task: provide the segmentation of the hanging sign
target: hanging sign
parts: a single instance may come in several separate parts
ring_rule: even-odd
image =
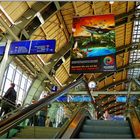
[[[115,19],[113,14],[108,14],[106,15],[87,16],[85,17],[75,17],[73,20],[73,25],[72,29],[73,35],[71,54],[70,68],[70,72],[71,74],[78,73],[89,73],[98,72],[115,71],[116,69],[116,57],[115,36]]]
[[[10,55],[22,55],[37,54],[51,54],[55,53],[56,40],[35,40],[31,41],[29,40],[25,40],[23,41],[15,41],[10,44],[9,56]],[[0,45],[0,55],[4,55],[5,50],[5,46],[7,45]]]

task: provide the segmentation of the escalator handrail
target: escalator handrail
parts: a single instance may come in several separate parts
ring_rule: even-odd
[[[132,110],[131,111],[128,116],[129,118],[130,123],[133,133],[135,137],[136,138],[140,138],[140,122],[138,117],[136,113],[136,110],[134,109]]]
[[[137,110],[136,108],[134,109],[136,116],[137,114],[137,117],[140,123],[140,114],[139,116],[140,112],[140,110]],[[138,112],[139,112],[139,113],[138,113]]]
[[[63,125],[58,133],[55,133],[57,134],[53,137],[56,139],[58,139],[62,137],[62,136],[65,132],[71,123],[78,113],[82,111],[83,110],[85,110],[82,108],[86,107],[87,103],[85,103],[85,102],[81,104],[77,107],[76,108],[74,112],[73,113],[73,114],[69,120]]]
[[[82,78],[78,79],[77,81],[70,84],[62,88],[62,89],[51,95],[38,101],[38,102],[27,107],[22,110],[21,110],[15,114],[11,115],[11,116],[4,120],[0,121],[0,136],[5,133],[12,128],[17,125],[21,122],[29,117],[33,116],[34,114],[48,104],[53,101],[57,98],[67,93],[67,90],[77,85],[82,82],[84,82]]]

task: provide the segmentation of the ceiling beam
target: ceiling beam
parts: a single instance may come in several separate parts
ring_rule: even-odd
[[[104,95],[102,94],[109,95],[128,95],[128,91],[94,91],[92,94],[93,98],[95,96]],[[131,90],[130,95],[139,95],[140,93],[140,91],[132,91]]]
[[[107,85],[100,89],[98,90],[107,90],[105,89],[110,88],[115,85],[118,85],[124,82],[125,83],[130,81],[127,79],[123,80],[121,80],[116,82],[110,83],[112,84]]]
[[[57,18],[59,19],[60,25],[60,26],[64,32],[65,35],[68,43],[70,36],[70,35],[65,22],[61,12],[60,9],[57,13]],[[55,3],[56,3],[56,2],[55,1]]]

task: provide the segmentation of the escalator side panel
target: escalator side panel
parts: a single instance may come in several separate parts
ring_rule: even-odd
[[[134,136],[134,137],[139,139],[140,137],[140,122],[137,117],[137,116],[134,111],[132,113],[131,111],[128,121],[129,119],[130,126],[132,129]]]

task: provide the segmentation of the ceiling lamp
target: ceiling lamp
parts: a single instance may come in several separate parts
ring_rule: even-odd
[[[109,3],[112,4],[115,2],[112,0],[110,0]]]

